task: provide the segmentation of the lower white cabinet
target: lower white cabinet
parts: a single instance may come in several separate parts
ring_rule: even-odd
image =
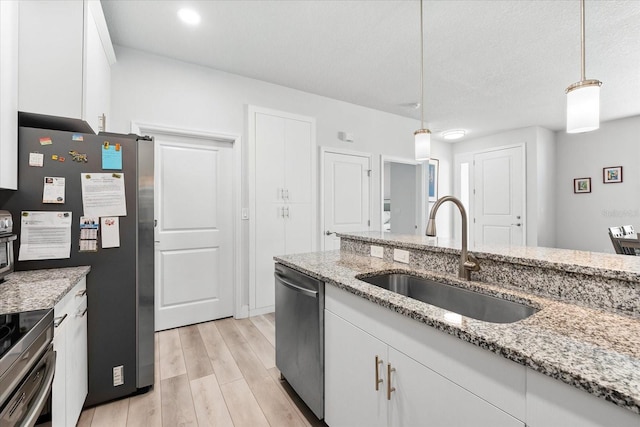
[[[628,427],[640,427],[640,416],[631,411],[616,405],[531,369],[527,369],[527,426],[532,427],[561,426],[598,427],[605,426]]]
[[[325,311],[325,421],[330,427],[351,426],[417,426],[421,425],[448,426],[525,426],[522,422],[513,417],[377,338],[331,312]]]
[[[381,341],[325,309],[325,421],[330,427],[349,426],[387,426],[388,405],[385,393],[386,381],[384,380],[383,365],[387,359],[387,345]],[[382,382],[376,383],[376,374]],[[376,356],[381,361],[376,365]]]
[[[52,427],[76,425],[83,407],[88,391],[87,321],[87,311],[86,278],[83,278],[78,284],[59,301],[54,308],[54,349],[56,353],[56,368],[52,391]]]

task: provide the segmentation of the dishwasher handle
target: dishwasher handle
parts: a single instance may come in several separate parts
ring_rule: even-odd
[[[288,281],[284,276],[276,272],[274,275],[277,280],[285,286],[295,291],[303,294],[310,297],[314,298],[318,298],[318,291],[311,290],[297,285],[293,283]]]

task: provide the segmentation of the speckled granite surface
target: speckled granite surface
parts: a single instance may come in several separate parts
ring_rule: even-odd
[[[552,268],[568,272],[574,272],[636,282],[640,282],[640,257],[629,256],[573,250],[538,247],[518,247],[488,246],[469,250],[480,259],[487,259],[537,267]],[[458,255],[460,250],[460,243],[449,239],[412,235],[404,235],[380,232],[359,232],[361,233],[337,234],[338,237],[372,243],[391,245],[399,248],[420,249]]]
[[[453,275],[420,269],[411,269],[406,265],[346,252],[333,251],[275,257],[275,260],[333,285],[502,356],[640,414],[640,320],[597,309],[587,308],[485,283],[460,281]],[[452,323],[445,318],[446,310],[408,298],[358,280],[356,276],[391,271],[407,272],[534,306],[540,311],[526,319],[514,323],[504,324],[488,323],[463,316],[459,322]]]
[[[15,272],[9,275],[4,282],[0,284],[0,314],[53,308],[55,304],[85,276],[90,272],[90,266],[82,266],[56,269],[47,269]]]
[[[486,248],[482,251],[472,251],[480,263],[480,271],[470,273],[473,280],[500,285],[593,308],[603,309],[640,318],[640,257],[547,248],[512,247],[508,248]],[[459,261],[459,249],[449,240],[442,241],[427,237],[374,232],[341,235],[341,248],[345,251],[368,256],[371,244],[384,245],[384,259],[393,262],[393,248],[402,248],[410,252],[409,266],[444,273],[457,274]]]

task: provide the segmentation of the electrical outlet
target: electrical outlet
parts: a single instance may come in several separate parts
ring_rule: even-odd
[[[372,257],[383,258],[383,253],[384,255],[383,248],[384,247],[379,246],[371,245],[370,248],[370,254]]]
[[[409,251],[407,251],[399,249],[394,249],[394,261],[397,261],[403,263],[409,264]]]
[[[123,365],[113,367],[113,385],[115,386],[119,386],[124,384],[123,369]]]

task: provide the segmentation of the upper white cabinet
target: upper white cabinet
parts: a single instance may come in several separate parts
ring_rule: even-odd
[[[18,1],[4,0],[0,2],[0,189],[17,189],[17,136],[18,86]]]
[[[19,15],[19,110],[29,112],[75,118],[81,118],[87,121],[97,133],[99,129],[99,117],[103,114],[108,115],[110,106],[110,65],[115,61],[115,57],[100,4],[98,0],[84,1],[75,0],[71,1],[20,1]]]
[[[274,302],[273,256],[311,251],[315,250],[315,119],[271,110],[249,107],[249,160],[250,202],[253,210],[250,219],[251,242],[250,255],[250,308],[252,315],[273,310]]]

